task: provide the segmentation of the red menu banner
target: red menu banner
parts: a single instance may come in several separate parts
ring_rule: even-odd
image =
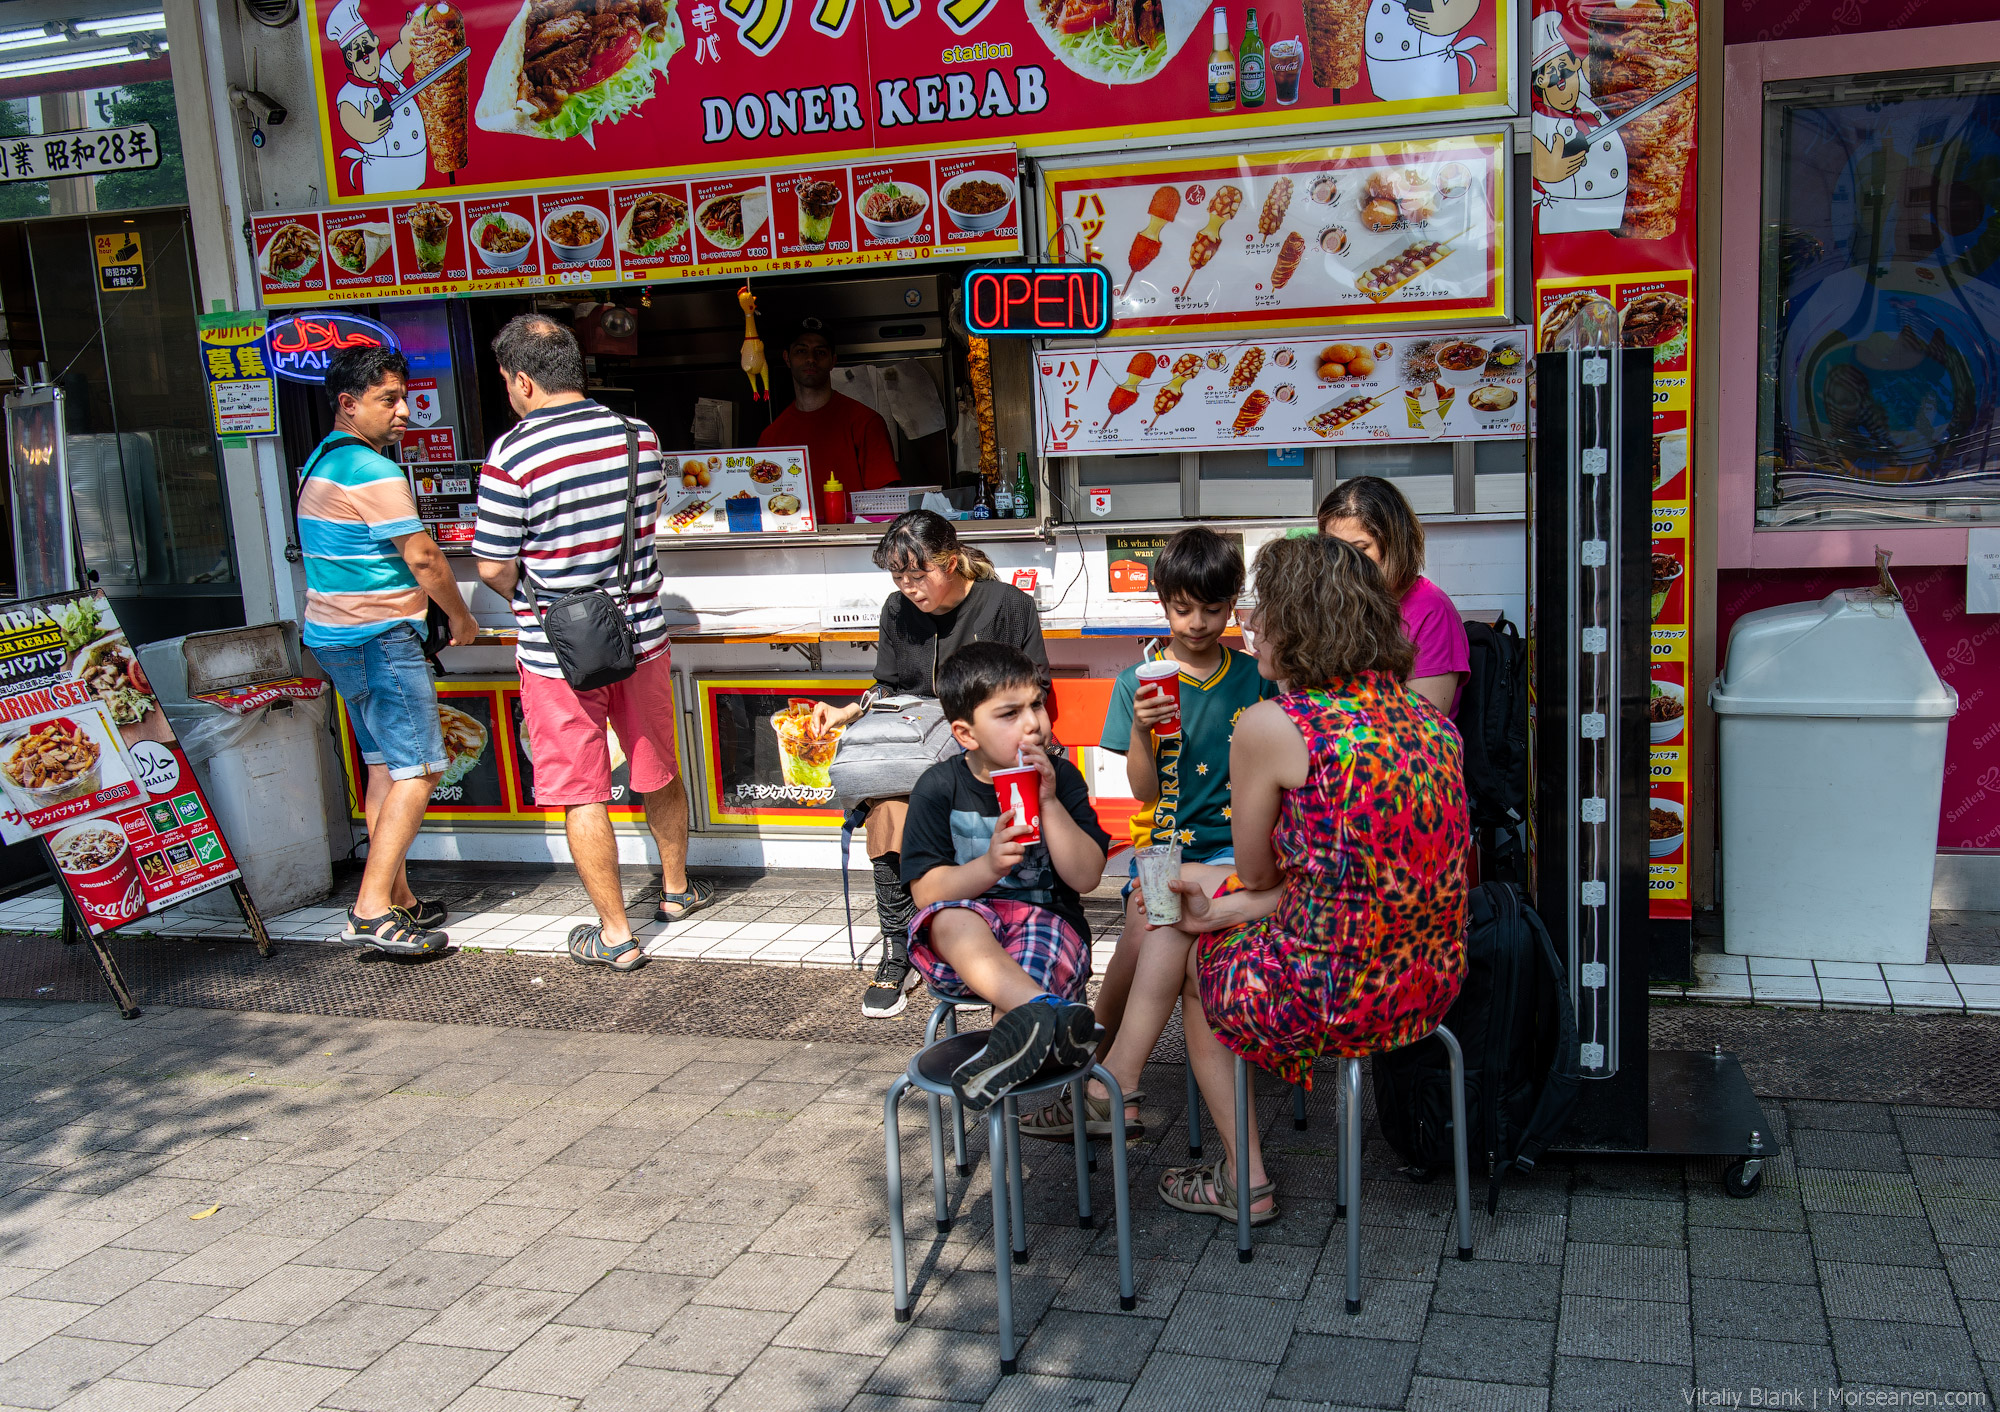
[[[1111,331],[1139,335],[1171,330],[1319,326],[1356,320],[1374,325],[1446,318],[1500,318],[1505,315],[1506,135],[1498,132],[1460,137],[1058,169],[1048,179],[1048,224],[1060,260],[1104,265],[1115,280]]]
[[[636,0],[620,6],[585,0],[472,0],[411,8],[405,0],[305,0],[318,122],[334,203],[548,186],[554,183],[858,160],[998,142],[1047,146],[1295,131],[1511,114],[1519,16],[1513,0],[1436,0],[1420,7],[1376,0],[1280,0],[1253,10],[1189,0],[846,0],[687,0]]]
[[[240,876],[227,843],[131,645],[101,591],[11,603],[0,616],[0,840],[10,843],[40,837],[48,847],[53,870],[93,934],[108,931]]]
[[[1533,92],[1530,157],[1533,196],[1536,347],[1548,350],[1617,343],[1654,351],[1654,384],[1650,722],[1651,744],[1649,895],[1653,918],[1691,918],[1686,818],[1692,765],[1688,710],[1691,620],[1690,461],[1696,261],[1696,84],[1699,14],[1697,0],[1653,0],[1629,7],[1609,0],[1536,0],[1528,66]]]
[[[526,288],[599,285],[870,264],[931,257],[1008,256],[1021,252],[1020,179],[1017,156],[1008,148],[891,161],[604,187],[561,186],[547,191],[258,217],[253,222],[262,292],[267,307]]]

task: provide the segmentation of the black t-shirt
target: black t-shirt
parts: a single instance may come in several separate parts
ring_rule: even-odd
[[[933,869],[969,863],[987,853],[1002,813],[995,787],[974,777],[967,756],[960,755],[933,766],[921,776],[911,794],[903,835],[902,878],[908,885]],[[1071,923],[1086,941],[1091,937],[1078,894],[1057,875],[1045,842],[1028,846],[1023,861],[983,896],[1029,903],[1053,911]],[[1054,760],[1058,802],[1090,839],[1108,853],[1110,841],[1094,814],[1083,777],[1068,760]],[[1045,815],[1054,801],[1043,800]]]
[[[936,616],[916,608],[898,591],[885,600],[880,619],[876,680],[892,691],[936,698],[935,670],[969,642],[992,641],[1015,646],[1044,669],[1048,662],[1035,600],[1017,588],[996,579],[975,580],[964,600],[949,612]]]

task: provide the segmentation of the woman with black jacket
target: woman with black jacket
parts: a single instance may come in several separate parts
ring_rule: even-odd
[[[916,509],[893,520],[873,552],[873,563],[889,572],[896,589],[884,603],[880,619],[876,677],[879,694],[937,697],[936,670],[962,646],[980,640],[1013,645],[1046,669],[1047,659],[1037,608],[1028,594],[999,580],[987,555],[960,543],[950,522],[930,511]],[[908,926],[915,908],[900,875],[906,797],[866,803],[866,850],[871,862],[884,949],[862,1007],[866,1017],[886,1019],[902,1012],[916,976],[908,960]],[[821,702],[815,713],[821,726],[843,726],[862,715],[861,703],[840,709]]]

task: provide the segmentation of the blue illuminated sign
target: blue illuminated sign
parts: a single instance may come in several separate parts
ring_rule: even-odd
[[[292,381],[317,385],[323,383],[328,362],[337,352],[356,347],[383,347],[400,351],[401,344],[393,331],[377,321],[353,313],[325,311],[278,315],[270,319],[264,340],[267,366],[278,376]]]

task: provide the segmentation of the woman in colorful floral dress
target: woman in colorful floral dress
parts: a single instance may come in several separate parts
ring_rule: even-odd
[[[1459,736],[1445,715],[1405,685],[1413,650],[1402,629],[1398,604],[1370,559],[1339,539],[1273,540],[1260,552],[1254,573],[1259,607],[1245,624],[1262,673],[1286,686],[1286,695],[1254,706],[1239,719],[1231,751],[1234,870],[1188,865],[1173,887],[1184,895],[1181,930],[1198,938],[1191,950],[1182,1010],[1190,1060],[1227,1155],[1212,1164],[1170,1169],[1160,1179],[1161,1198],[1180,1209],[1235,1219],[1234,1055],[1289,1082],[1310,1084],[1315,1060],[1366,1055],[1412,1043],[1436,1026],[1457,994],[1464,970],[1469,832]],[[1253,1126],[1248,1162],[1254,1224],[1279,1214]]]

